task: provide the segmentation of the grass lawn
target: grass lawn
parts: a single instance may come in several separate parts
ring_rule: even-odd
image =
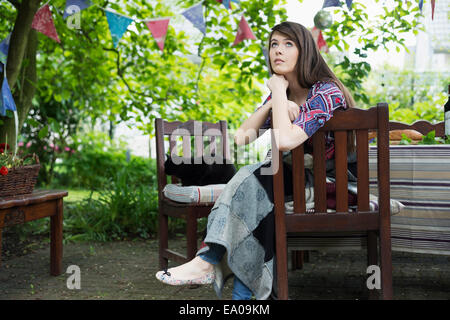
[[[68,196],[64,198],[64,202],[76,202],[89,198],[91,194],[90,190],[82,189],[74,189],[63,187],[54,186],[50,187],[41,187],[38,189],[51,190],[49,189],[56,190],[63,190],[68,191]],[[99,192],[95,191],[92,194],[92,198],[97,200],[99,196]]]

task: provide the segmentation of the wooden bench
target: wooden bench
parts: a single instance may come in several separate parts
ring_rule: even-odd
[[[368,265],[380,265],[382,295],[383,299],[392,299],[392,272],[390,226],[390,195],[389,172],[389,127],[388,108],[387,104],[379,104],[368,110],[353,108],[345,111],[337,110],[329,121],[312,136],[314,155],[313,165],[314,175],[314,213],[306,213],[305,190],[305,183],[304,148],[303,144],[292,150],[292,169],[294,213],[289,215],[285,214],[283,170],[283,163],[279,160],[279,169],[274,175],[274,198],[278,295],[279,299],[288,299],[287,234],[307,232],[341,232],[362,231],[367,232],[368,241],[367,250]],[[334,133],[335,145],[336,193],[336,213],[327,213],[325,138],[326,131]],[[352,131],[356,132],[357,167],[357,212],[349,212],[348,196],[347,157],[347,134]],[[368,155],[369,147],[368,136],[369,130],[376,130],[378,135],[377,139],[379,204],[378,209],[370,210],[369,201],[369,164]],[[281,160],[282,153],[277,153]]]
[[[2,228],[25,223],[29,221],[50,217],[50,275],[57,276],[62,273],[63,235],[63,198],[68,195],[68,191],[50,190],[36,190],[31,194],[9,197],[0,198],[0,259],[1,257],[1,252]]]

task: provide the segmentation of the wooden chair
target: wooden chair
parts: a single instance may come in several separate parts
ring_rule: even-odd
[[[391,121],[389,123],[389,131],[396,130],[402,130],[406,129],[415,130],[419,132],[424,135],[427,135],[430,131],[435,131],[435,136],[445,138],[445,127],[443,121],[432,125],[429,121],[419,120],[410,125],[399,122]]]
[[[169,135],[169,150],[171,155],[180,143],[180,137],[182,140],[183,156],[191,158],[191,141],[194,140],[194,151],[195,156],[203,157],[204,143],[204,137],[209,137],[212,146],[215,148],[217,140],[217,136],[221,136],[221,149],[213,149],[222,151],[221,155],[225,155],[225,159],[229,159],[227,131],[227,125],[226,121],[220,121],[216,123],[200,122],[191,120],[183,123],[178,121],[172,122],[168,122],[161,119],[155,119],[156,139],[157,163],[159,210],[159,263],[160,269],[167,268],[169,259],[184,263],[194,258],[197,251],[197,227],[198,219],[208,216],[214,204],[214,203],[187,204],[172,201],[164,196],[163,190],[167,183],[167,177],[164,166],[166,150],[165,147],[165,137]],[[187,254],[183,255],[168,248],[168,216],[187,220],[186,222]],[[177,182],[176,177],[172,177],[172,184]]]
[[[392,299],[392,268],[391,253],[390,220],[389,129],[388,106],[384,103],[368,110],[353,108],[346,111],[336,110],[332,119],[313,135],[314,162],[313,166],[314,174],[314,193],[315,213],[306,215],[305,196],[304,157],[304,149],[303,144],[292,150],[292,161],[294,214],[286,215],[284,203],[283,162],[279,161],[279,169],[274,175],[274,196],[278,299],[288,299],[287,237],[287,233],[312,232],[367,231],[367,247],[368,265],[377,265],[380,257],[382,299]],[[326,191],[325,142],[324,134],[328,131],[334,132],[335,142],[336,190],[336,213],[327,213]],[[348,209],[347,164],[347,131],[356,131],[358,192],[357,201],[357,212],[350,213]],[[378,135],[377,144],[379,207],[378,211],[369,211],[369,189],[368,130],[377,130]],[[380,252],[378,252],[378,239]]]

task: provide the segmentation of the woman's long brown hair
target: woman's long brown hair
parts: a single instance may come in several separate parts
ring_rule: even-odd
[[[269,51],[270,49],[270,41],[274,32],[282,33],[295,43],[299,51],[299,57],[296,65],[298,80],[298,82],[302,88],[311,88],[313,84],[319,81],[331,81],[335,83],[343,93],[347,105],[349,108],[356,106],[353,98],[349,91],[335,75],[329,67],[321,55],[319,50],[314,40],[310,31],[300,24],[292,22],[283,22],[273,27],[269,39]],[[348,135],[348,151],[352,153],[355,149],[355,139],[354,132],[350,132]],[[272,75],[274,72],[271,65],[269,62]]]

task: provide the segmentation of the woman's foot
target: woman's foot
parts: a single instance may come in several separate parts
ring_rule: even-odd
[[[214,282],[215,278],[214,266],[197,256],[192,260],[182,265],[164,271],[160,271],[156,274],[156,278],[162,282],[171,285],[180,285],[203,284],[210,284]]]

